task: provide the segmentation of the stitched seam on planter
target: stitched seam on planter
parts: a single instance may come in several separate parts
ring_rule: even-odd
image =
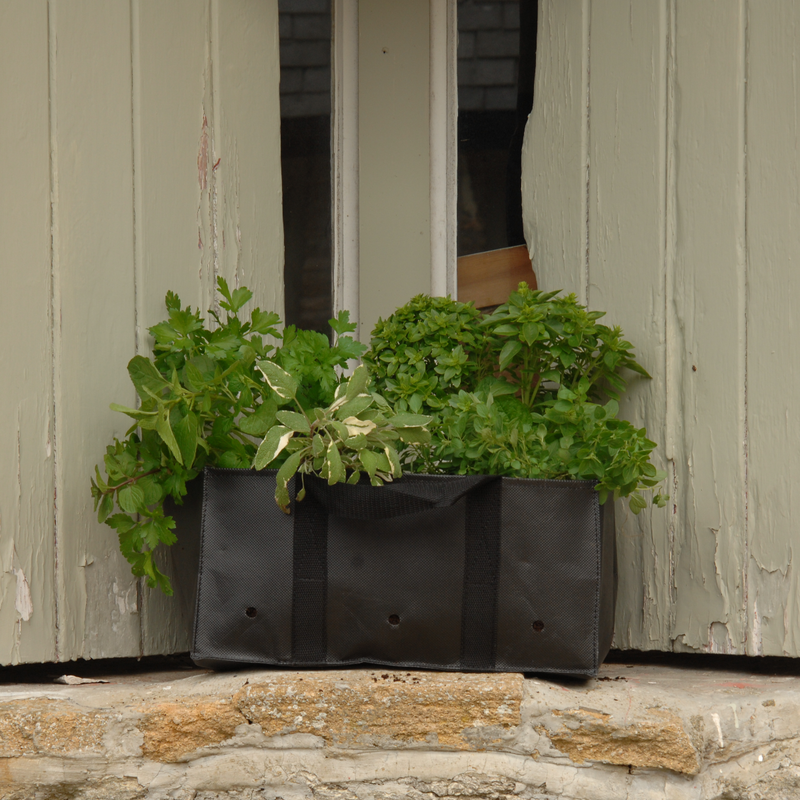
[[[198,577],[197,594],[195,600],[195,608],[193,628],[191,657],[195,658],[197,654],[197,632],[200,615],[200,603],[202,583],[205,536],[204,536],[207,512],[208,494],[205,490],[206,486],[206,481],[210,468],[204,468],[203,475],[203,497],[200,532],[200,551],[198,565]]]
[[[602,567],[602,527],[600,518],[599,501],[599,496],[595,493],[592,504],[594,513],[595,531],[596,575],[595,606],[594,613],[593,638],[594,637],[593,660],[595,674],[599,669],[599,635],[600,615]]]

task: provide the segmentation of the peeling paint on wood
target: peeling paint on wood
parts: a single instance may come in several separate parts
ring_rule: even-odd
[[[0,239],[3,243],[0,315],[4,343],[0,351],[0,366],[4,378],[0,385],[0,598],[0,663],[52,660],[56,653],[55,626],[53,503],[54,487],[52,440],[53,433],[52,344],[50,318],[51,256],[48,77],[48,5],[41,0],[3,5],[0,29],[0,151],[4,153],[3,178],[5,188],[0,194]]]
[[[0,390],[0,451],[6,455],[0,466],[0,664],[186,651],[188,624],[166,598],[142,590],[119,553],[114,533],[96,521],[88,488],[90,472],[113,437],[124,435],[128,422],[107,408],[111,401],[132,405],[136,399],[124,366],[136,352],[148,353],[151,341],[146,329],[164,317],[164,292],[174,288],[187,305],[209,308],[216,274],[252,287],[262,308],[282,310],[282,227],[280,180],[277,0],[133,1],[122,4],[33,0],[22,4],[5,4],[0,11],[0,145],[8,157],[3,178],[15,191],[0,194],[0,236],[4,243],[3,290],[0,294],[0,325],[10,346],[0,354],[4,374],[15,376]],[[231,236],[218,218],[225,213],[231,221]],[[223,234],[232,258],[221,252]],[[207,246],[198,250],[198,229]]]
[[[793,231],[800,206],[797,113],[799,95],[794,44],[800,23],[800,6],[787,0],[769,4],[683,0],[546,1],[540,4],[540,43],[535,104],[526,135],[523,175],[526,233],[541,287],[574,291],[626,330],[654,381],[636,383],[622,411],[662,444],[658,458],[670,473],[671,508],[623,520],[620,529],[620,588],[615,642],[619,647],[800,656],[800,581],[792,566],[796,503],[791,492],[800,465],[797,426],[798,379],[795,304],[799,245]],[[578,84],[588,64],[588,102],[582,104]],[[588,216],[580,204],[580,186],[588,173]],[[581,237],[588,241],[588,260],[581,253]]]
[[[800,655],[800,575],[793,562],[800,508],[797,486],[800,460],[800,427],[797,423],[800,392],[800,330],[796,304],[800,293],[800,242],[797,235],[797,221],[800,210],[800,156],[798,112],[799,102],[797,39],[800,34],[800,6],[790,0],[779,0],[769,4],[747,3],[747,84],[745,129],[747,152],[747,322],[748,428],[749,462],[748,544],[746,570],[748,617],[747,652]]]
[[[23,622],[27,622],[31,617],[33,613],[33,607],[30,587],[22,569],[13,569],[16,579],[15,608],[20,617]]]

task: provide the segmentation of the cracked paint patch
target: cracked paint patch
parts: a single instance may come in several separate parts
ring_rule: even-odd
[[[13,572],[16,578],[15,608],[23,621],[27,622],[31,617],[33,613],[33,607],[31,593],[29,585],[25,575],[22,569],[13,568]]]

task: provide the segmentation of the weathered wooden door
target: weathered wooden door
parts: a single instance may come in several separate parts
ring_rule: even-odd
[[[142,589],[120,555],[112,531],[96,522],[86,482],[112,436],[123,434],[128,424],[108,407],[112,401],[133,405],[135,396],[124,366],[135,353],[148,351],[146,328],[163,318],[163,296],[171,287],[190,305],[209,308],[217,274],[252,287],[262,308],[282,309],[282,246],[278,95],[277,0],[132,0],[123,4],[91,0],[30,0],[0,3],[0,146],[7,165],[0,199],[0,238],[3,242],[0,302],[2,385],[0,392],[0,664],[185,651],[187,637],[171,623],[169,600]]]
[[[728,2],[724,0],[542,0],[535,106],[528,126],[523,181],[527,239],[542,289],[567,289],[623,327],[654,379],[637,384],[622,410],[658,440],[660,465],[669,471],[670,507],[620,519],[620,595],[615,642],[626,648],[800,656],[800,577],[791,559],[798,539],[796,484],[800,476],[798,333],[795,306],[800,290],[798,219],[800,174],[797,110],[799,98],[794,66],[800,6],[791,0]]]

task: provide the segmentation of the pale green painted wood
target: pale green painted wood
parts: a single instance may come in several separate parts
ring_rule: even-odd
[[[0,192],[0,240],[3,244],[0,270],[3,282],[0,292],[0,324],[4,333],[0,356],[0,451],[0,663],[54,660],[56,653],[55,621],[54,485],[52,363],[50,312],[51,288],[50,241],[50,190],[48,96],[48,39],[47,2],[42,1],[4,4],[0,29],[0,151],[5,153],[4,190]]]
[[[556,288],[575,293],[583,303],[586,296],[586,260],[587,238],[586,218],[588,205],[586,151],[588,133],[584,124],[588,82],[588,49],[585,39],[588,35],[588,0],[563,0],[559,2],[539,2],[538,38],[542,45],[537,47],[535,100],[526,130],[523,152],[522,192],[524,207],[524,231],[539,286]]]
[[[214,173],[208,119],[211,113],[210,3],[186,0],[164,3],[159,0],[134,0],[132,6],[134,159],[136,292],[137,298],[137,343],[139,352],[150,356],[152,341],[146,329],[165,317],[164,296],[169,289],[178,293],[184,306],[207,308],[213,287],[209,181]],[[187,587],[175,587],[176,595],[170,598],[145,586],[142,591],[142,651],[144,655],[185,651],[190,648],[191,615],[180,601]],[[171,552],[166,550],[157,560],[166,573],[173,576]]]
[[[138,586],[119,551],[114,533],[96,521],[86,481],[113,435],[123,436],[128,422],[108,408],[111,401],[132,405],[136,398],[125,365],[135,352],[134,307],[130,15],[129,5],[92,0],[52,1],[50,11],[51,30],[54,197],[55,352],[57,581],[59,625],[58,638],[60,660],[140,654]]]
[[[621,405],[621,414],[638,426],[645,426],[653,440],[666,442],[666,408],[662,400],[666,392],[665,293],[665,188],[666,181],[665,124],[666,17],[661,3],[594,3],[590,7],[590,34],[588,106],[591,110],[588,131],[588,276],[585,292],[590,307],[607,311],[606,324],[620,325],[636,346],[638,360],[654,376],[651,382],[631,376],[630,389]],[[646,640],[649,647],[669,646],[670,572],[661,565],[669,565],[669,515],[660,509],[649,509],[635,517],[620,503],[617,516],[620,580],[615,642],[621,648]],[[655,458],[657,468],[667,469],[666,454],[662,447]]]
[[[743,555],[745,546],[744,361],[744,141],[743,120],[744,74],[743,5],[715,0],[678,0],[676,5],[675,78],[675,141],[675,245],[671,292],[673,324],[669,331],[668,405],[675,470],[675,619],[672,635],[677,647],[741,653],[744,643]]]
[[[132,0],[133,52],[134,167],[136,212],[135,241],[137,297],[137,330],[140,351],[148,352],[150,343],[146,327],[160,321],[164,314],[164,296],[169,289],[177,292],[185,305],[205,307],[211,289],[209,277],[200,275],[201,255],[207,244],[202,241],[200,217],[208,217],[207,192],[201,203],[201,183],[206,187],[212,164],[200,171],[201,149],[209,128],[202,126],[208,103],[206,87],[209,82],[209,9],[207,1],[177,0],[167,3],[156,0]]]
[[[283,249],[279,85],[280,78],[278,8],[277,0],[218,0],[218,48],[216,56],[217,94],[215,101],[215,112],[221,131],[215,141],[219,202],[219,272],[233,285],[246,285],[254,291],[254,299],[245,311],[255,305],[279,312],[283,317]]]
[[[141,259],[139,286],[145,300],[141,313],[143,330],[164,318],[163,297],[168,287],[177,289],[185,302],[207,309],[214,301],[215,276],[222,275],[233,286],[246,285],[255,292],[250,305],[283,312],[283,256],[280,157],[279,70],[277,3],[233,0],[200,6],[188,0],[167,6],[153,0],[141,0],[137,7],[139,27],[134,39],[134,73],[140,77],[134,84],[134,96],[138,95],[139,140],[136,173],[141,176],[137,220],[137,257]],[[191,614],[185,614],[178,600],[144,588],[142,646],[144,653],[180,652],[190,647]],[[152,341],[144,332],[139,348],[148,353]],[[170,558],[166,554],[162,562],[169,569]]]
[[[798,113],[800,94],[797,78],[797,44],[800,33],[800,5],[790,0],[775,0],[769,3],[748,3],[747,125],[746,130],[747,162],[747,291],[745,312],[747,320],[747,441],[749,453],[749,488],[746,586],[748,603],[748,653],[800,655],[800,574],[793,558],[797,551],[800,504],[797,486],[800,479],[800,363],[800,326],[796,304],[800,295],[800,240],[797,233],[800,214],[800,163]]]
[[[119,554],[115,533],[95,521],[88,481],[107,444],[128,428],[126,419],[107,408],[110,402],[135,403],[125,364],[136,352],[149,353],[152,343],[146,328],[163,319],[165,290],[177,289],[184,302],[206,309],[213,300],[216,275],[253,288],[260,307],[282,312],[282,219],[280,183],[278,21],[277,0],[209,0],[204,3],[137,0],[122,4],[91,0],[0,4],[0,142],[10,157],[5,175],[12,192],[0,194],[0,234],[4,242],[4,291],[0,293],[0,331],[9,344],[0,356],[7,379],[0,394],[0,445],[7,456],[0,464],[0,664],[185,651],[189,646],[189,621],[173,601],[142,589]]]
[[[359,5],[359,127],[360,297],[359,301],[360,337],[365,342],[379,316],[386,316],[417,293],[430,291],[431,244],[430,239],[429,24],[430,17],[429,0],[371,0]]]
[[[543,2],[540,21],[548,47],[541,49],[535,103],[526,137],[523,177],[526,229],[541,287],[580,290],[584,274],[590,306],[610,310],[609,318],[623,325],[655,380],[637,387],[624,409],[662,442],[661,455],[670,469],[670,508],[621,525],[617,645],[625,647],[800,656],[800,583],[792,566],[796,505],[792,491],[798,475],[796,333],[793,321],[800,247],[795,231],[800,201],[796,112],[798,100],[794,52],[800,18],[797,4],[675,0],[585,2]],[[591,68],[587,103],[577,101],[574,76],[588,62]],[[587,207],[580,208],[576,178],[589,154]],[[576,245],[581,229],[590,245],[585,256]]]

